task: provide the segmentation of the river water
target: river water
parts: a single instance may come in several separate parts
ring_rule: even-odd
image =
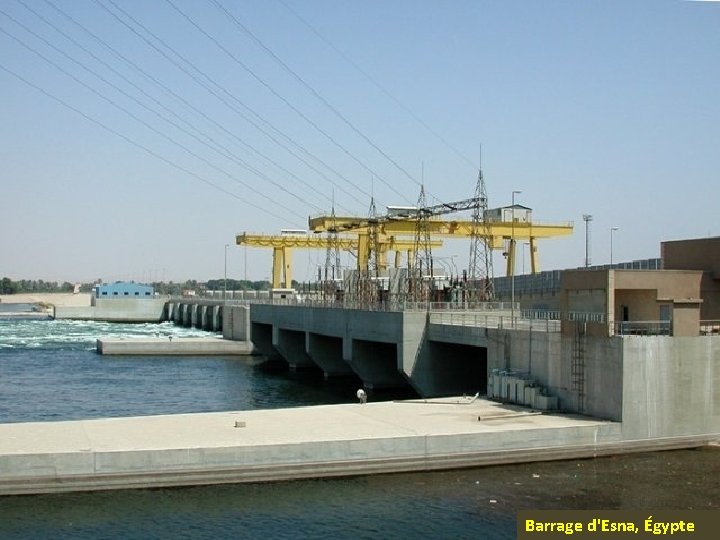
[[[17,539],[278,538],[515,538],[516,511],[523,509],[720,509],[720,449],[706,449],[642,454],[599,459],[489,467],[455,471],[374,476],[275,483],[12,497],[0,497],[0,539]],[[327,383],[318,377],[266,371],[255,359],[224,357],[108,357],[95,354],[95,340],[100,336],[163,335],[204,335],[208,333],[169,325],[127,325],[1,317],[0,322],[0,422],[53,421],[101,417],[272,408],[353,401],[357,381]]]

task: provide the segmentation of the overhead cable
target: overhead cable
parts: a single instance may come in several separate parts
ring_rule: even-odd
[[[477,164],[464,155],[454,147],[440,134],[435,130],[410,108],[396,97],[378,81],[322,34],[295,10],[284,0],[276,0],[282,5],[317,37],[361,74],[372,84],[392,101],[401,108],[431,134],[441,142],[458,157],[473,168],[473,170],[477,170]]]
[[[153,109],[149,107],[116,85],[55,46],[26,26],[16,20],[11,19],[17,24],[63,56],[134,102],[147,111],[152,113],[161,119],[198,142],[273,185],[290,196],[295,198],[302,203],[318,210],[323,210],[316,205],[299,196],[296,192],[289,190],[233,153],[227,148],[208,136],[212,144],[208,143],[187,129]],[[24,4],[21,0],[17,0],[42,20],[75,44],[122,79],[159,105],[163,106],[159,102],[93,53],[78,43],[39,14]],[[181,121],[189,125],[188,123],[173,112],[169,111]],[[190,125],[190,129],[196,130],[195,126]],[[213,147],[212,143],[221,149]],[[244,182],[240,181],[243,185],[248,186]]]
[[[185,13],[173,4],[171,0],[165,1],[200,32],[204,35],[257,81],[323,136],[346,155],[367,171],[373,174],[386,184],[388,188],[405,200],[406,196],[375,172],[366,164],[352,153],[308,116],[295,106],[286,98],[278,92],[268,83],[251,69],[234,54],[230,51]]]
[[[267,46],[252,32],[244,25],[217,0],[209,0],[223,13],[243,32],[247,35],[276,62],[299,83],[305,88],[314,96],[337,117],[368,144],[378,152],[409,179],[417,185],[422,185],[414,177],[361,131],[313,87],[308,83],[296,72],[291,68],[275,53]],[[380,180],[387,184],[385,180],[379,177]],[[390,187],[397,193],[399,194],[391,185]],[[172,4],[172,0],[165,1]]]
[[[245,199],[200,175],[176,163],[100,121],[94,118],[25,78],[0,63],[0,69],[70,110],[78,114],[94,124],[122,139],[131,145],[142,150],[148,154],[176,169],[212,187],[217,190],[267,214],[280,220],[285,220],[288,216],[282,216],[262,207],[258,207],[252,204]]]
[[[112,1],[108,0],[117,10],[161,44],[211,84],[216,87],[231,100],[237,103],[260,121],[266,124],[274,131],[293,144],[348,184],[365,195],[370,196],[364,190],[332,168],[319,158],[313,155],[296,143],[288,136],[261,117],[251,108],[246,105],[233,94],[226,90],[201,70],[158,37],[128,13]],[[131,25],[121,18],[114,12],[97,0],[93,1],[157,52],[169,61],[199,85],[205,89],[229,108],[256,127],[256,123],[252,122],[241,112],[216,91],[205,83],[161,49],[140,33]]]

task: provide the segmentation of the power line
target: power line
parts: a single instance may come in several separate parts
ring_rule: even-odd
[[[13,21],[57,52],[100,80],[136,103],[141,107],[157,116],[161,119],[205,146],[237,164],[239,166],[272,184],[282,191],[295,198],[302,203],[320,210],[321,208],[306,200],[289,190],[249,164],[221,145],[209,137],[210,141],[220,147],[223,151],[219,150],[201,139],[197,136],[143,103],[117,86],[55,46],[21,23],[10,17]],[[60,33],[95,59],[149,98],[160,105],[158,101],[144,91],[91,52],[26,5],[21,0],[17,0],[47,24]],[[189,125],[186,121],[175,115],[179,119]],[[244,182],[237,180],[247,187]],[[191,124],[190,129],[195,129]],[[3,14],[8,15],[0,10]]]
[[[370,197],[365,191],[329,166],[324,161],[308,152],[280,130],[264,119],[234,95],[223,88],[210,77],[157,36],[111,0],[108,0],[117,10],[152,37],[158,42],[219,90],[250,113],[255,118],[267,125],[273,130],[316,161],[321,164],[351,186],[365,195]],[[255,122],[250,121],[246,116],[209,86],[167,54],[106,6],[102,4],[98,0],[94,0],[95,3],[166,59],[174,65],[199,85],[218,99],[237,114],[257,128],[260,129]],[[274,142],[277,140],[271,137]]]
[[[411,109],[391,93],[378,81],[367,72],[323,35],[296,11],[289,6],[284,0],[276,0],[282,5],[323,42],[360,73],[378,89],[408,114],[424,128],[441,142],[458,157],[475,169],[476,165],[468,158],[451,145],[446,139],[429,125]]]
[[[94,39],[98,43],[119,59],[156,85],[169,95],[200,116],[237,142],[301,183],[319,195],[324,196],[324,194],[302,179],[253,146],[249,144],[178,94],[151,74],[144,70],[131,60],[119,52],[98,36],[82,25],[69,15],[59,8],[49,0],[43,0],[61,15]],[[253,125],[260,131],[303,163],[323,177],[322,171],[315,170],[312,164],[306,162],[302,157],[295,154],[293,150],[283,145],[283,143],[274,139],[258,125]],[[240,111],[235,111],[250,123],[253,123],[250,119],[245,117]],[[353,197],[350,193],[344,190],[341,186],[336,186],[351,197]],[[326,180],[332,183],[331,179]]]
[[[42,59],[107,103],[129,116],[157,135],[167,140],[180,148],[190,155],[194,157],[234,181],[242,185],[247,189],[296,216],[302,217],[293,210],[241,180],[232,174],[219,167],[167,134],[160,131],[132,112],[118,104],[89,85],[64,69],[38,51],[34,49],[15,36],[4,29],[0,27],[0,32],[4,33],[22,46]],[[0,8],[1,13],[40,39],[61,54],[67,55],[17,21]]]
[[[190,17],[184,12],[174,5],[171,0],[166,0],[166,2],[200,32],[211,41],[257,81],[298,115],[318,132],[350,158],[367,171],[376,176],[385,183],[388,188],[404,199],[406,196],[399,191],[362,161],[353,154],[309,117],[278,92],[268,83],[251,69],[234,54],[230,51],[200,26]]]
[[[172,97],[191,110],[244,147],[304,185],[320,196],[325,196],[320,190],[315,189],[313,185],[299,177],[253,146],[242,139],[189,102],[166,85],[108,44],[108,43],[85,27],[50,1],[51,0],[43,0],[61,15],[87,34],[117,58],[121,60]],[[182,120],[177,114],[158,100],[149,95],[143,90],[135,85],[122,75],[117,75],[151,99],[158,105],[169,112],[178,119]],[[96,59],[95,55],[71,38],[56,28],[63,35]],[[208,135],[203,135],[216,144],[221,145]],[[113,68],[106,63],[98,60],[114,72]],[[190,124],[183,120],[188,126]],[[17,1],[22,3],[22,0]]]
[[[410,173],[401,166],[377,145],[366,135],[362,132],[312,86],[293,70],[267,46],[220,3],[216,0],[209,0],[220,10],[239,28],[246,34],[262,49],[288,73],[340,119],[344,123],[354,132],[377,151],[394,166],[413,182],[419,186],[421,185]],[[170,4],[172,0],[165,0]],[[381,177],[380,180],[387,184]]]
[[[232,192],[231,192],[198,174],[172,161],[149,148],[101,122],[73,106],[23,77],[0,63],[0,69],[41,93],[56,102],[83,117],[87,120],[114,135],[124,140],[131,145],[144,151],[155,158],[180,171],[187,174],[229,196],[230,196],[277,219],[283,220],[286,218],[264,208],[252,205],[245,199]]]

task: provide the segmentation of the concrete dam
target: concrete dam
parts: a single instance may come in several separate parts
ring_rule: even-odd
[[[244,306],[178,299],[162,307],[177,324],[218,325],[228,342],[253,342],[255,348],[298,369],[313,364],[330,378],[353,372],[371,389],[407,384],[422,396],[442,395],[399,401],[266,410],[0,425],[0,494],[38,493],[283,480],[287,479],[443,469],[538,460],[589,458],[620,453],[703,446],[720,438],[720,338],[717,334],[686,336],[638,334],[609,336],[607,323],[519,316],[499,310],[421,310],[375,311],[326,306],[263,304]]]
[[[536,300],[558,309],[533,311],[506,304],[479,305],[445,304],[407,305],[394,310],[285,300],[254,303],[190,298],[157,300],[155,318],[223,333],[224,341],[247,344],[255,352],[288,364],[291,369],[320,368],[328,380],[347,375],[357,376],[368,389],[411,388],[421,397],[411,400],[334,406],[76,422],[4,425],[0,430],[0,494],[257,481],[465,467],[497,463],[600,456],[617,453],[701,446],[720,441],[720,329],[718,272],[691,270],[597,270],[565,271],[560,289]]]

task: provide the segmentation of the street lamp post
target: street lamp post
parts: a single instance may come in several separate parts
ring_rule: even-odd
[[[613,263],[613,233],[620,229],[617,227],[612,227],[610,230],[610,264],[612,267]]]
[[[511,198],[512,202],[511,211],[511,235],[509,255],[511,259],[511,263],[510,267],[511,273],[511,319],[514,325],[514,309],[515,287],[515,243],[514,234],[515,212],[515,195],[523,192],[519,190],[513,190]]]
[[[227,257],[229,244],[225,244],[224,256],[224,288],[223,301],[225,302],[227,298]]]
[[[245,284],[246,288],[248,285],[247,265],[247,246],[245,246],[244,249],[244,279],[246,283]]]
[[[593,216],[589,214],[584,214],[583,219],[585,222],[585,266],[586,268],[590,266],[590,249],[589,226],[590,222],[593,220]]]

